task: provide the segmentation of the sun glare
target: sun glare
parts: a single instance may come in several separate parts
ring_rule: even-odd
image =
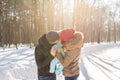
[[[74,0],[63,0],[63,11],[66,12],[73,12],[74,2]]]

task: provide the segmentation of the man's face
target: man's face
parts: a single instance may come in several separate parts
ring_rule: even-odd
[[[60,39],[55,40],[57,41],[51,42],[49,43],[51,44],[55,44],[61,41],[60,40]]]

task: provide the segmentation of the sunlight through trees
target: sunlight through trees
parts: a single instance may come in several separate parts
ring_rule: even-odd
[[[17,49],[17,44],[21,44],[19,43],[26,44],[36,44],[40,36],[50,30],[60,30],[64,28],[74,28],[75,30],[83,32],[85,36],[85,42],[99,42],[97,43],[104,42],[112,42],[117,43],[115,42],[120,41],[120,7],[120,1],[118,0],[114,1],[114,4],[112,0],[107,2],[106,1],[92,0],[1,0],[0,3],[0,45],[5,46],[3,45],[8,45],[15,44]]]

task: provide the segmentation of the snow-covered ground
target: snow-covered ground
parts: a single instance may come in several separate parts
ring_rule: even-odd
[[[84,47],[82,49],[80,62],[80,66],[81,68],[79,80],[120,80],[120,44],[111,44],[103,43],[101,44],[84,44]],[[15,49],[15,47],[7,48],[4,51],[1,47],[0,50],[0,80],[37,80],[37,75],[36,66],[34,58],[34,47],[30,48],[26,46],[21,46],[23,47],[19,47],[19,50]]]

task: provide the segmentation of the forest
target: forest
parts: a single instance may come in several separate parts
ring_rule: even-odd
[[[0,0],[0,45],[4,47],[5,46],[9,46],[13,44],[16,45],[16,49],[18,44],[28,44],[31,46],[32,44],[36,45],[41,35],[51,30],[55,30],[58,31],[65,28],[73,28],[77,31],[80,31],[84,33],[85,37],[85,43],[93,43],[98,42],[96,43],[106,42],[110,43],[111,42],[116,43],[120,41],[120,0],[72,0]]]

